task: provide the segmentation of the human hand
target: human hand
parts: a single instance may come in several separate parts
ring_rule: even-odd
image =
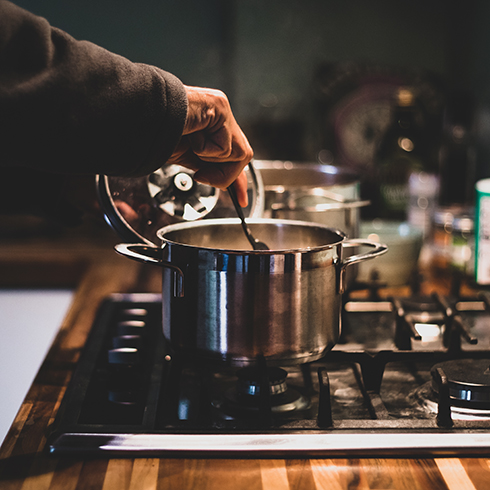
[[[181,140],[168,162],[169,163],[181,165],[196,171],[194,177],[196,181],[224,189],[233,183],[236,189],[239,202],[242,207],[247,206],[247,179],[243,169],[251,160],[253,156],[253,151],[247,139],[235,119],[226,95],[221,91],[212,89],[186,86],[188,101],[188,113]]]

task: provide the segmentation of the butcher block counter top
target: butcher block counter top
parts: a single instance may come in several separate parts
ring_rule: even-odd
[[[55,457],[45,451],[46,438],[89,332],[97,310],[104,298],[113,293],[128,292],[160,292],[160,269],[152,266],[144,266],[117,255],[112,248],[117,239],[112,232],[103,227],[91,226],[88,231],[82,228],[30,236],[8,238],[0,242],[0,287],[74,287],[76,291],[73,302],[0,450],[0,490],[71,490],[200,489],[226,490],[347,489],[418,489],[485,490],[489,488],[490,474],[490,458],[417,458],[254,459],[107,458]],[[443,292],[448,286],[441,282],[436,286]],[[433,288],[434,284],[423,283],[423,288]]]

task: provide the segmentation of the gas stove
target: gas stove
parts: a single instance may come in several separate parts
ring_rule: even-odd
[[[61,405],[47,444],[48,450],[55,455],[85,453],[130,456],[256,457],[317,456],[477,455],[490,453],[490,300],[486,295],[454,299],[439,295],[364,300],[345,298],[342,315],[343,326],[340,342],[320,360],[295,366],[271,367],[259,357],[255,366],[238,368],[222,364],[209,364],[173,353],[163,338],[161,326],[161,296],[152,294],[117,294],[108,298],[101,306],[86,345]]]

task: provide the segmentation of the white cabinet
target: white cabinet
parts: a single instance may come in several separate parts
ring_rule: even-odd
[[[73,292],[69,290],[0,290],[0,444],[4,439],[32,382],[37,373],[66,314],[73,298]]]

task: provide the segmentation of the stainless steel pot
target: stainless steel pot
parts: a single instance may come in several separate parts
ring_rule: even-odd
[[[252,252],[237,219],[218,219],[176,224],[164,227],[157,234],[162,241],[162,248],[157,248],[140,244],[121,244],[116,246],[116,251],[130,258],[162,266],[163,333],[175,351],[212,360],[224,361],[237,366],[253,364],[263,357],[271,365],[287,365],[308,362],[319,358],[338,341],[340,333],[340,313],[345,271],[348,266],[383,254],[388,249],[383,245],[365,240],[347,240],[343,233],[318,224],[297,221],[265,219],[246,220],[255,236],[267,242],[272,250]],[[344,250],[356,246],[367,246],[371,248],[367,253],[345,257]]]
[[[306,221],[320,223],[332,228],[340,230],[345,233],[348,238],[359,238],[360,211],[362,207],[369,205],[369,201],[360,200],[360,179],[357,173],[347,168],[309,162],[301,162],[256,160],[253,167],[260,173],[264,188],[265,202],[263,217]],[[348,287],[353,287],[357,276],[358,267],[350,267],[348,273]]]
[[[271,217],[281,219],[288,219],[320,223],[332,228],[341,230],[345,233],[347,237],[354,238],[359,236],[359,208],[369,205],[370,201],[363,201],[355,199],[348,199],[324,189],[316,188],[308,190],[291,192],[286,202],[279,202],[271,204]]]
[[[361,207],[368,205],[369,201],[360,201],[360,180],[358,174],[349,169],[328,165],[306,162],[299,162],[256,160],[253,167],[260,173],[263,183],[265,198],[264,217],[269,217],[283,219],[293,219],[316,222],[341,230],[350,238],[357,238],[359,230],[359,211]]]

